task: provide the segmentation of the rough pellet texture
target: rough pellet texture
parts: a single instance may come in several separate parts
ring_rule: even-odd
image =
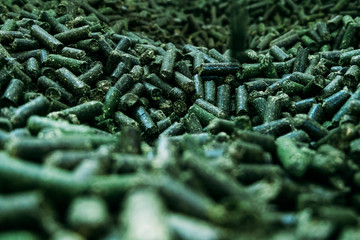
[[[192,240],[231,240],[236,239],[277,240],[288,239],[339,240],[360,239],[360,123],[360,9],[356,1],[296,1],[252,0],[237,4],[232,1],[171,1],[161,0],[139,1],[121,1],[13,0],[0,3],[0,239],[59,239]],[[245,50],[234,54],[228,49],[231,41],[244,43]],[[236,32],[239,19],[248,21],[248,25]]]

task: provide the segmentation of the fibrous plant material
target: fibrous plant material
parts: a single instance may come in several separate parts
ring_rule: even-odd
[[[359,239],[359,186],[360,93],[359,82],[359,7],[348,1],[280,1],[243,1],[239,4],[217,1],[191,1],[185,7],[183,2],[155,1],[32,1],[26,2],[14,0],[1,2],[0,9],[0,239],[274,239]],[[244,18],[241,36],[240,57],[227,49],[230,32],[229,18],[237,21]],[[238,12],[233,6],[246,8]]]

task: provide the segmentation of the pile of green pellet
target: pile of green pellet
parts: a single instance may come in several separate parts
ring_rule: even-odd
[[[0,240],[23,239],[79,240],[83,239],[176,240],[254,239],[259,240],[345,240],[360,239],[360,123],[360,8],[349,1],[250,1],[246,6],[250,16],[249,49],[244,52],[244,63],[233,59],[227,49],[229,36],[228,15],[232,3],[224,1],[191,1],[184,7],[180,1],[144,1],[98,0],[78,1],[6,0],[0,4]]]

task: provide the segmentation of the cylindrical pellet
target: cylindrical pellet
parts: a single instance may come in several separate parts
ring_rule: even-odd
[[[227,116],[229,113],[230,108],[231,86],[227,84],[223,84],[217,87],[217,98],[216,105],[226,113]]]
[[[12,123],[15,127],[19,127],[25,125],[26,122],[29,117],[36,114],[38,115],[42,115],[47,113],[48,109],[49,109],[50,103],[48,99],[42,95],[20,106],[14,111],[14,115],[10,118]]]
[[[204,100],[210,103],[215,104],[216,102],[216,85],[214,81],[212,80],[208,81],[205,81],[204,84]]]
[[[18,102],[21,100],[24,88],[25,88],[25,86],[23,82],[15,78],[11,80],[9,84],[1,98],[1,105],[4,106],[17,106]]]
[[[58,40],[53,36],[44,30],[44,29],[37,25],[33,25],[31,28],[32,32],[32,35],[40,42],[49,49],[54,52],[58,52],[62,49],[64,45]]]
[[[90,101],[62,110],[58,112],[53,112],[48,115],[53,116],[59,115],[60,117],[63,116],[65,117],[71,114],[75,114],[78,119],[81,122],[89,120],[103,113],[103,105],[101,102],[97,101]]]
[[[173,74],[173,70],[175,65],[176,55],[176,50],[170,49],[168,50],[167,50],[162,60],[162,63],[160,71],[160,76],[164,79],[170,79]]]
[[[78,79],[83,82],[89,85],[93,85],[94,84],[100,79],[103,74],[103,67],[101,63],[102,62],[96,62],[88,71],[83,73],[82,75],[78,76]]]
[[[296,177],[300,177],[304,175],[306,172],[310,162],[310,158],[302,151],[298,148],[293,140],[289,138],[285,137],[281,137],[276,140],[277,152],[279,159],[286,170],[292,175]]]
[[[56,74],[59,81],[63,86],[71,91],[75,94],[80,95],[85,95],[89,92],[90,88],[87,84],[78,79],[72,72],[67,69],[62,67],[57,70],[56,69]]]
[[[49,67],[58,68],[63,67],[61,68],[66,68],[75,73],[78,74],[84,73],[87,66],[87,65],[86,61],[84,61],[55,54],[49,54],[44,64]]]
[[[151,136],[155,134],[158,130],[156,125],[153,121],[150,115],[144,107],[141,106],[137,108],[134,113],[134,117],[138,122],[140,126],[147,135]]]
[[[193,80],[187,77],[179,72],[175,72],[174,76],[175,80],[175,81],[179,87],[185,91],[186,93],[190,93],[194,91],[195,89],[195,84]]]
[[[65,44],[72,43],[74,43],[80,40],[82,40],[90,37],[90,27],[87,25],[77,28],[74,28],[66,31],[62,31],[62,32],[55,35],[54,36],[56,39]]]
[[[236,110],[236,115],[240,115],[247,114],[248,112],[248,93],[245,86],[243,85],[241,86],[239,86],[236,90],[235,100]]]

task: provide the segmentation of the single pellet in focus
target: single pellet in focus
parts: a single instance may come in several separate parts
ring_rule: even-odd
[[[56,73],[57,77],[59,81],[63,86],[71,91],[75,94],[80,95],[85,95],[89,92],[90,88],[87,84],[83,82],[70,71],[67,69],[63,67],[62,67],[58,69],[57,68]]]
[[[44,29],[37,25],[33,25],[31,28],[33,36],[38,40],[45,46],[54,52],[59,52],[63,47],[64,46],[63,43],[58,40],[53,36],[44,30]]]
[[[11,80],[9,84],[1,98],[1,105],[4,106],[15,106],[17,105],[19,101],[21,101],[23,91],[25,87],[24,83],[23,82],[15,78]]]
[[[23,126],[26,122],[28,118],[32,115],[38,114],[39,115],[46,114],[49,108],[50,104],[49,100],[45,97],[42,95],[20,106],[14,111],[14,115],[11,117],[11,121],[14,126],[17,127]]]

